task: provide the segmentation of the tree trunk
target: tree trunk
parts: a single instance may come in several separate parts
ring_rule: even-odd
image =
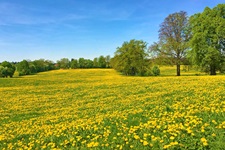
[[[177,76],[180,76],[180,64],[177,64]]]
[[[216,75],[216,67],[214,66],[210,66],[210,75]]]

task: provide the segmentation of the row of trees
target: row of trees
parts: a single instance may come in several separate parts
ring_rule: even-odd
[[[109,55],[105,57],[103,56],[97,57],[92,60],[83,58],[69,60],[68,58],[63,58],[59,60],[55,63],[54,62],[50,60],[46,60],[42,59],[32,61],[28,60],[24,60],[20,62],[16,62],[12,63],[5,61],[1,63],[0,64],[0,77],[13,77],[13,75],[15,72],[16,71],[18,72],[20,76],[26,75],[33,74],[40,72],[48,71],[58,69],[67,69],[72,68],[70,69],[83,68],[110,68],[110,57]]]
[[[225,4],[218,4],[215,8],[211,9],[207,7],[202,13],[195,14],[189,18],[186,12],[182,11],[175,13],[171,14],[165,18],[163,22],[160,26],[159,35],[159,41],[154,43],[147,49],[147,45],[145,41],[132,40],[129,42],[124,42],[122,46],[117,48],[115,55],[112,59],[111,63],[114,68],[124,74],[129,75],[147,75],[151,74],[151,71],[149,65],[153,62],[157,64],[170,64],[177,66],[177,76],[180,76],[180,64],[191,65],[197,65],[203,71],[210,73],[210,75],[216,75],[216,71],[225,72]]]
[[[111,59],[109,55],[108,55],[105,57],[101,55],[100,57],[97,57],[92,60],[90,59],[81,58],[77,59],[71,59],[71,61],[67,58],[62,58],[62,59],[57,61],[57,67],[62,69],[66,69],[73,68],[71,69],[82,68],[108,68],[112,67],[110,65],[110,59]]]
[[[49,60],[40,59],[38,60],[31,61],[27,60],[24,60],[18,63],[16,63],[16,69],[21,77],[23,75],[35,74],[35,73],[47,71],[56,69],[55,64],[54,62]]]

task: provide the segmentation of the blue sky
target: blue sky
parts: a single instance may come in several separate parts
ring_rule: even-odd
[[[34,60],[41,58],[56,61],[62,58],[78,58],[82,57],[92,59],[101,55],[109,55],[113,56],[117,47],[121,46],[124,41],[128,41],[134,39],[146,41],[149,45],[158,40],[158,34],[159,26],[169,14],[183,10],[187,12],[189,16],[199,12],[202,12],[206,6],[212,8],[216,6],[217,4],[225,2],[224,0],[0,0],[0,62],[5,60],[10,61],[20,61],[24,59]]]

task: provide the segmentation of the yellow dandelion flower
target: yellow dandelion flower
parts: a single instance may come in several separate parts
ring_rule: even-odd
[[[144,132],[143,136],[146,137],[149,135],[145,133]]]
[[[201,137],[201,142],[207,142],[207,140],[203,137],[202,139]]]
[[[149,144],[147,141],[143,141],[143,145],[145,146]]]
[[[134,135],[134,137],[136,140],[141,138],[137,135]]]

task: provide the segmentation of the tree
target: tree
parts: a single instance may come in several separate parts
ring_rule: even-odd
[[[93,67],[95,68],[99,68],[98,58],[97,57],[93,59]]]
[[[216,75],[216,71],[221,70],[224,64],[225,58],[225,4],[220,4],[218,5],[212,9],[206,7],[202,13],[199,13],[194,15],[190,17],[190,21],[191,29],[193,36],[190,42],[191,48],[192,48],[190,52],[190,57],[195,64],[199,66],[207,72],[210,72],[210,75]]]
[[[25,75],[29,75],[30,74],[30,70],[28,61],[26,60],[24,60],[20,62],[17,64],[17,71],[18,71],[20,76]]]
[[[4,67],[0,65],[0,77],[5,77],[4,71]]]
[[[110,58],[111,60],[110,55],[107,55],[105,58],[106,64],[106,68],[110,68]]]
[[[37,71],[36,66],[32,63],[34,62],[28,62],[29,64],[30,73],[33,74],[37,73]]]
[[[85,68],[85,59],[83,58],[79,58],[78,60],[79,68]]]
[[[154,66],[152,69],[152,73],[155,77],[156,76],[160,75],[160,70],[158,66]]]
[[[85,59],[85,64],[86,68],[93,68],[93,61],[89,59]]]
[[[159,36],[159,42],[154,44],[150,46],[150,51],[155,53],[153,54],[158,55],[165,60],[169,61],[177,65],[177,76],[180,76],[180,66],[184,57],[186,56],[186,53],[189,48],[188,42],[189,42],[190,37],[190,33],[188,21],[187,13],[183,11],[179,11],[181,12],[174,13],[165,18],[164,22],[160,25]]]
[[[124,42],[122,46],[117,48],[117,52],[116,50],[115,55],[112,59],[111,62],[113,68],[120,72],[121,72],[126,75],[144,75],[144,74],[147,70],[147,68],[148,64],[146,60],[147,58],[147,54],[146,50],[147,46],[146,42],[144,42],[140,40],[130,40],[130,42]]]
[[[53,61],[49,60],[44,60],[45,67],[45,71],[53,70],[57,68],[55,68],[55,63]]]
[[[0,74],[1,77],[9,77],[7,76],[12,77],[13,77],[14,73],[16,69],[15,66],[10,63],[10,62],[5,61],[1,63],[1,67]]]
[[[59,67],[59,68],[64,69],[69,69],[70,67],[70,62],[68,58],[63,58],[58,61],[57,62],[57,63]]]
[[[78,60],[76,59],[71,59],[71,68],[74,69],[78,68]]]
[[[43,59],[38,59],[40,60],[35,60],[34,59],[33,64],[36,68],[36,71],[39,72],[47,71],[45,69],[45,60]]]
[[[101,68],[106,68],[106,62],[105,57],[101,55],[98,60],[98,66]]]

